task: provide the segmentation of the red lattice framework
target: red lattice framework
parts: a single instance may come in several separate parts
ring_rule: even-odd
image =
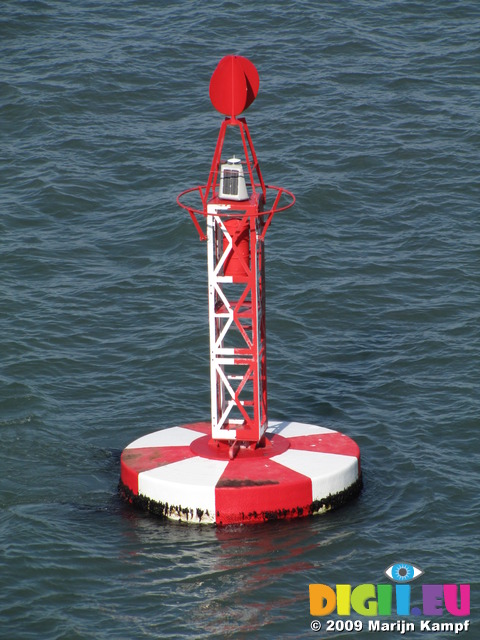
[[[207,184],[188,189],[177,197],[178,204],[188,211],[202,241],[207,239],[209,305],[212,439],[229,442],[233,449],[242,445],[253,447],[264,446],[267,426],[267,382],[264,243],[266,232],[275,214],[292,206],[295,201],[295,195],[283,188],[265,185],[245,118],[237,118],[234,114],[222,122]],[[229,126],[238,129],[242,144],[245,172],[249,197],[241,202],[219,197],[222,156],[226,133]]]

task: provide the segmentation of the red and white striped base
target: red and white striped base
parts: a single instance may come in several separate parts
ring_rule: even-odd
[[[355,442],[340,432],[318,426],[288,421],[268,423],[266,446],[255,450],[240,448],[234,460],[230,459],[228,446],[211,440],[211,426],[208,421],[173,427],[152,433],[135,440],[122,452],[120,490],[129,501],[155,513],[177,520],[224,525],[236,523],[253,523],[282,518],[291,519],[319,513],[339,506],[357,495],[361,489],[360,450]]]

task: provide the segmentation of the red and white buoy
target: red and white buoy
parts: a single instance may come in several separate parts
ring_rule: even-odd
[[[207,240],[210,342],[211,420],[164,429],[144,436],[130,444],[122,453],[120,487],[127,499],[151,511],[173,519],[218,524],[261,522],[273,519],[302,517],[337,507],[359,493],[361,486],[360,453],[355,442],[338,431],[289,420],[270,422],[267,415],[267,392],[264,240],[274,214],[292,207],[295,201],[293,194],[283,188],[265,184],[245,118],[237,117],[255,100],[259,85],[258,71],[248,59],[238,56],[226,56],[219,63],[210,81],[210,98],[215,108],[227,117],[222,122],[207,184],[189,189],[180,194],[177,201],[189,213],[201,239]],[[236,136],[243,161],[235,157],[222,159],[227,132]]]

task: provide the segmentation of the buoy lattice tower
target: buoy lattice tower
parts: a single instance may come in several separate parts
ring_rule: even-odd
[[[260,447],[264,445],[267,426],[267,395],[264,242],[265,235],[275,213],[293,205],[295,198],[287,189],[265,185],[246,120],[237,116],[237,110],[245,110],[245,102],[239,98],[253,98],[258,88],[258,74],[251,63],[238,57],[228,57],[212,77],[210,92],[212,101],[220,110],[230,114],[221,124],[207,185],[185,191],[179,197],[179,203],[187,208],[202,240],[206,236],[198,217],[205,218],[208,259],[212,438],[221,442],[231,442],[230,456],[234,457],[240,446]],[[236,131],[244,162],[234,157],[222,162],[222,154],[227,130]],[[195,191],[201,197],[201,210],[183,204],[182,197]],[[234,71],[239,64],[244,75],[235,81]],[[226,83],[231,99],[223,104]],[[267,194],[274,194],[271,205],[266,209]],[[282,196],[288,196],[287,204],[280,205]]]
[[[225,56],[210,79],[210,98],[215,108],[226,116],[221,124],[207,183],[183,191],[176,201],[189,213],[201,240],[207,240],[208,292],[210,355],[211,421],[170,428],[140,438],[124,450],[121,461],[121,489],[128,499],[150,510],[174,519],[221,524],[259,522],[275,518],[295,518],[333,508],[359,492],[361,484],[359,449],[352,439],[332,429],[289,421],[268,422],[265,293],[265,236],[275,214],[292,206],[296,197],[287,189],[265,184],[246,120],[238,117],[255,99],[259,86],[258,72],[250,61],[240,56]],[[222,158],[227,134],[235,133],[242,158]]]

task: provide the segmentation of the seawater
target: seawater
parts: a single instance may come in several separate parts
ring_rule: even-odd
[[[0,638],[16,639],[311,638],[308,585],[386,582],[383,570],[397,560],[412,562],[422,568],[427,583],[470,583],[472,589],[471,638],[478,627],[480,340],[480,219],[479,215],[480,7],[476,1],[368,1],[227,2],[3,0],[0,13],[0,541]],[[298,198],[294,209],[274,220],[267,234],[267,319],[270,416],[320,424],[349,434],[361,447],[365,486],[359,499],[337,512],[297,522],[220,529],[174,524],[132,510],[117,495],[120,450],[142,434],[209,416],[206,253],[188,216],[175,205],[176,195],[185,188],[205,183],[221,118],[209,102],[208,81],[220,58],[232,52],[250,58],[260,73],[260,92],[246,115],[266,181],[293,190]],[[350,637],[371,638],[366,627]],[[418,625],[410,637],[425,638]]]

